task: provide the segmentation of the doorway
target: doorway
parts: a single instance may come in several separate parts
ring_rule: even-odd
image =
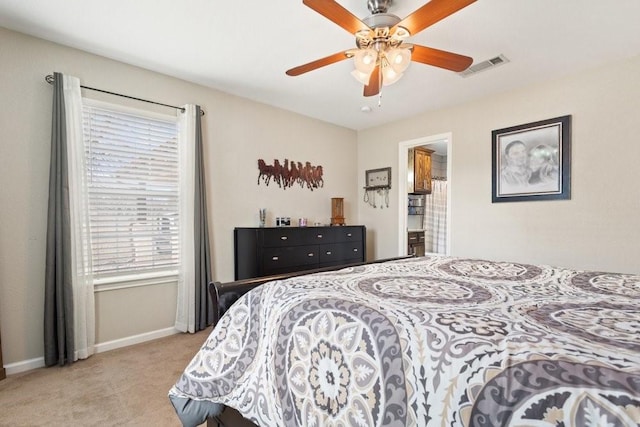
[[[448,256],[451,252],[451,186],[452,144],[452,135],[451,132],[400,142],[398,156],[399,161],[398,168],[399,173],[398,188],[399,192],[398,207],[399,228],[398,229],[398,255],[407,255],[408,250],[408,168],[409,150],[415,147],[424,146],[434,151],[440,155],[444,154],[446,157],[446,166],[448,182],[447,189],[446,240],[446,253]]]

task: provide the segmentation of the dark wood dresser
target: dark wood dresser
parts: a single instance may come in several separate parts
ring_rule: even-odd
[[[254,228],[234,228],[235,272],[235,280],[245,279],[298,271],[361,262],[366,261],[366,226],[328,226],[326,227],[276,227]]]

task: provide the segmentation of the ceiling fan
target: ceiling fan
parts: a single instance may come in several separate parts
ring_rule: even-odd
[[[432,0],[403,19],[386,12],[392,0],[367,0],[367,5],[371,15],[361,20],[352,14],[334,0],[302,0],[304,4],[354,35],[357,48],[343,51],[288,70],[286,75],[295,76],[353,57],[355,66],[352,75],[364,85],[364,96],[373,96],[378,94],[382,85],[388,85],[397,81],[412,61],[426,64],[458,72],[465,70],[474,62],[472,58],[450,52],[403,42],[408,38],[476,1],[477,0]]]

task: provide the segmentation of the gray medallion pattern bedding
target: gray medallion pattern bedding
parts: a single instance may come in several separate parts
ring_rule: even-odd
[[[572,271],[553,267],[433,256],[419,258],[375,264],[270,282],[245,295],[225,314],[170,392],[170,398],[205,404],[216,403],[232,407],[260,426],[598,426],[640,426],[640,275]]]

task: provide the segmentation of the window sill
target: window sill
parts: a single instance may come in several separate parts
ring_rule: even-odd
[[[116,290],[146,286],[157,285],[171,283],[177,283],[178,277],[178,271],[174,270],[172,271],[168,271],[122,275],[98,279],[94,280],[94,292],[99,292]]]

